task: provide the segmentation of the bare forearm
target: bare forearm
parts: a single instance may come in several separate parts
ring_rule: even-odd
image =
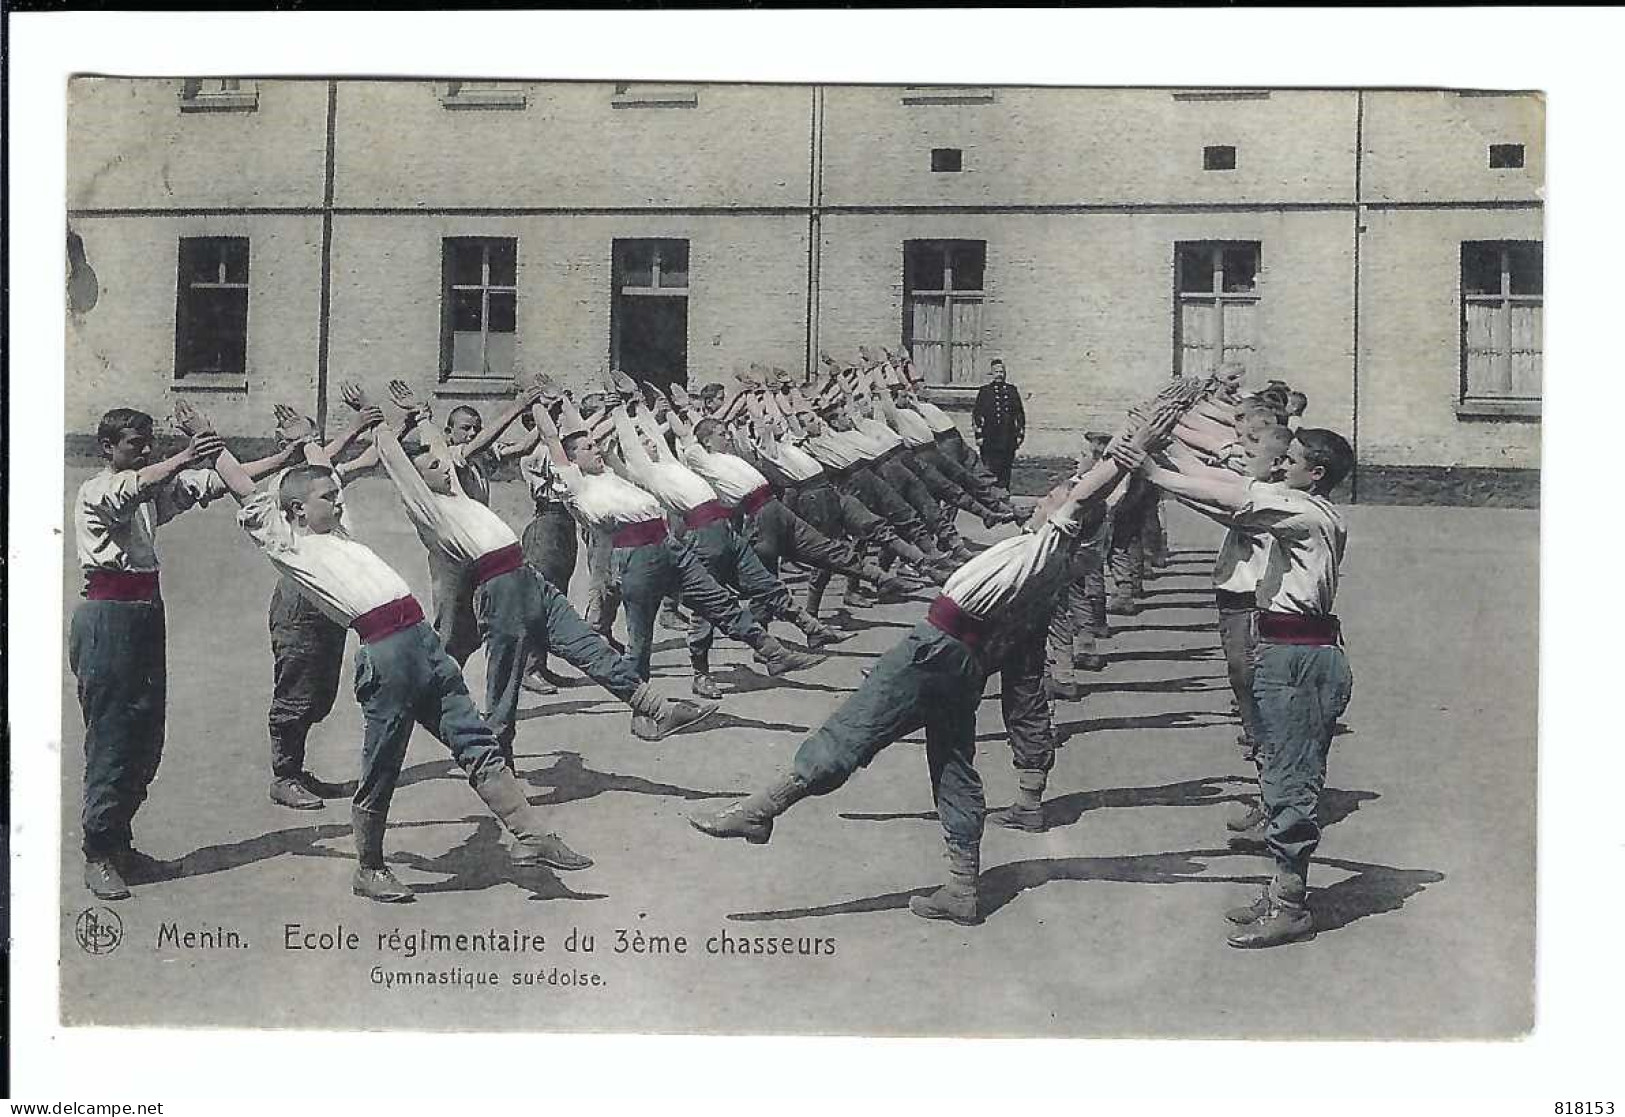
[[[1241,477],[1227,474],[1221,477],[1211,473],[1195,477],[1148,464],[1143,471],[1148,480],[1169,493],[1231,512],[1240,510],[1248,502],[1248,482]]]
[[[194,462],[189,448],[171,457],[144,467],[137,475],[138,485],[143,489],[166,482]]]
[[[289,465],[298,449],[298,444],[291,444],[275,454],[253,461],[239,463],[243,471],[255,482]]]
[[[214,469],[240,506],[255,493],[255,481],[248,474],[234,456],[227,450],[220,453],[215,459]]]

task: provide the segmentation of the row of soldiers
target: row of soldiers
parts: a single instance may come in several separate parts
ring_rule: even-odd
[[[259,462],[239,463],[195,409],[176,408],[188,448],[154,464],[150,418],[121,408],[106,415],[99,436],[109,467],[80,488],[75,527],[88,598],[75,615],[69,651],[86,720],[84,842],[87,887],[107,900],[128,896],[128,877],[162,876],[132,845],[130,826],[162,753],[163,617],[153,533],[170,516],[228,493],[241,504],[240,525],[282,577],[272,603],[274,801],[311,810],[333,791],[303,769],[304,738],[331,707],[348,629],[359,634],[356,695],[366,717],[361,776],[352,803],[357,895],[389,903],[413,898],[383,859],[388,809],[414,724],[446,743],[474,791],[510,833],[515,862],[575,871],[593,864],[548,828],[515,781],[513,748],[520,688],[550,686],[548,656],[561,656],[632,708],[632,733],[653,740],[703,723],[723,695],[709,667],[716,630],[749,646],[770,677],[810,669],[840,636],[817,617],[833,575],[895,595],[940,585],[924,622],[871,668],[863,683],[799,749],[793,769],[753,797],[691,821],[704,833],[767,841],[774,818],[800,798],[833,790],[882,748],[924,725],[933,792],[948,844],[950,883],[910,905],[921,916],[978,923],[977,854],[985,812],[974,762],[974,715],[987,675],[998,670],[1022,796],[999,820],[1032,830],[1053,757],[1051,635],[1074,599],[1091,599],[1085,550],[1106,535],[1143,544],[1154,491],[1167,491],[1245,532],[1270,537],[1294,516],[1336,520],[1321,496],[1347,472],[1346,444],[1329,432],[1299,432],[1311,463],[1261,489],[1224,465],[1220,445],[1244,444],[1244,410],[1226,378],[1179,382],[1132,412],[1069,481],[1023,509],[987,473],[948,417],[924,398],[907,357],[869,349],[800,382],[777,370],[752,368],[729,399],[662,392],[612,372],[602,395],[577,401],[544,375],[491,425],[455,410],[442,430],[407,384],[390,382],[391,420],[358,384],[343,387],[355,422],[324,446],[309,420],[286,408],[277,412],[283,451]],[[433,625],[396,571],[347,530],[343,479],[366,467],[386,471],[430,557]],[[1306,839],[1295,830],[1271,888],[1236,945],[1265,945],[1300,936]],[[488,482],[477,462],[516,421],[524,432],[508,447],[537,500],[537,515],[521,537],[487,506]],[[671,697],[650,684],[654,626],[685,606],[692,695]],[[1329,596],[1300,593],[1257,613],[1289,615],[1282,632],[1337,648]],[[959,510],[1023,529],[974,555],[954,523]],[[1301,827],[1302,802],[1273,803],[1267,746],[1259,748],[1265,829]],[[591,589],[585,619],[566,600],[578,529],[586,535]],[[485,709],[475,708],[460,667],[482,642],[487,656]],[[785,560],[813,569],[807,598],[798,603],[778,574]],[[776,619],[799,627],[810,650],[783,645],[765,626]],[[1102,532],[1136,498],[1141,528]],[[1291,618],[1294,606],[1318,609],[1308,624]],[[626,643],[611,629],[624,607]],[[1326,556],[1313,560],[1324,590]]]

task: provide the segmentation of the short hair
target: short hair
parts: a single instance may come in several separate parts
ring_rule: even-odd
[[[1287,404],[1289,413],[1295,404],[1298,409],[1297,413],[1301,414],[1306,410],[1308,401],[1305,393],[1295,390],[1288,393]]]
[[[695,438],[702,443],[713,433],[726,430],[724,422],[712,417],[708,417],[701,420],[695,425],[693,433]]]
[[[154,421],[150,415],[142,411],[126,407],[116,407],[105,412],[98,425],[97,442],[117,443],[126,429],[133,430],[150,437],[153,431]]]
[[[469,415],[478,423],[483,425],[483,418],[481,414],[475,407],[464,404],[456,406],[449,411],[446,418],[446,429],[450,429],[452,422],[460,415]]]
[[[1354,464],[1354,453],[1348,442],[1339,434],[1323,428],[1304,428],[1297,431],[1295,440],[1304,447],[1304,459],[1308,465],[1321,467],[1323,475],[1312,491],[1319,495],[1327,495],[1347,476]]]
[[[1112,433],[1103,431],[1094,430],[1084,432],[1084,438],[1086,443],[1099,445],[1103,446],[1109,444],[1113,437]]]
[[[1265,401],[1255,398],[1243,403],[1238,409],[1238,418],[1244,421],[1262,417],[1274,424],[1279,425],[1283,424],[1283,417],[1282,412]]]
[[[563,436],[560,443],[567,457],[573,462],[576,456],[580,441],[590,436],[590,432],[582,430],[569,433]]]
[[[1273,384],[1255,394],[1257,398],[1267,403],[1275,409],[1284,411],[1287,405],[1288,391],[1285,385]]]
[[[1290,429],[1284,426],[1277,425],[1260,432],[1258,439],[1260,446],[1267,447],[1273,446],[1271,452],[1277,456],[1284,453],[1293,440],[1295,434]]]
[[[716,382],[712,382],[704,385],[700,390],[700,396],[704,399],[708,399],[725,394],[726,390],[723,384]]]
[[[317,481],[321,479],[331,479],[336,476],[330,467],[307,464],[290,467],[282,476],[278,486],[278,503],[282,511],[288,512],[292,504],[304,502]]]

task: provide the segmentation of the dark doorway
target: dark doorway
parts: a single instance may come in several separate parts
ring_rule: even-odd
[[[637,379],[665,387],[687,381],[687,349],[688,241],[671,239],[616,239],[613,246],[613,291],[611,325],[611,358],[613,365]]]

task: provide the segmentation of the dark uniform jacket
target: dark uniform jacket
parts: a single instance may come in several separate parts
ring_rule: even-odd
[[[972,415],[973,427],[977,440],[987,446],[1014,449],[1024,438],[1026,419],[1018,390],[1007,381],[990,383],[980,388]]]

